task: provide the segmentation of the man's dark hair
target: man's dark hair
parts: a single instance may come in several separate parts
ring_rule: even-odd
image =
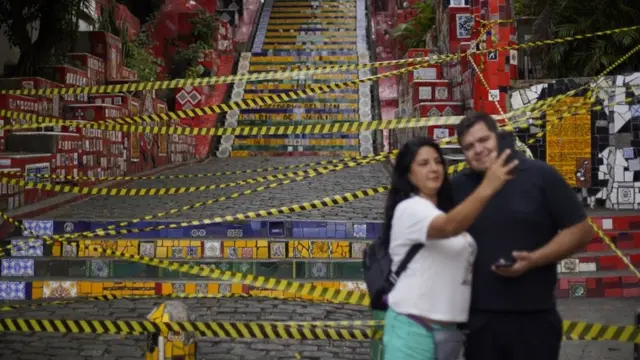
[[[474,112],[464,117],[456,126],[456,134],[460,143],[463,138],[470,129],[478,123],[484,123],[488,130],[494,133],[498,133],[498,127],[497,123],[493,117],[486,113],[482,112]]]

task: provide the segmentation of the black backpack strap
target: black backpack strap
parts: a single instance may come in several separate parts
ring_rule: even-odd
[[[389,277],[392,283],[395,284],[400,276],[406,269],[408,265],[415,256],[422,248],[424,244],[418,243],[411,246],[407,253],[399,265],[395,272],[392,272]]]

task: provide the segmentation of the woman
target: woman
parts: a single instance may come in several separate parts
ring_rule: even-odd
[[[411,246],[420,243],[424,245],[402,273],[388,296],[389,308],[386,315],[383,340],[385,360],[457,360],[462,346],[463,338],[456,325],[467,321],[470,300],[472,268],[476,250],[475,242],[465,231],[472,223],[492,196],[511,178],[508,172],[517,165],[517,160],[505,165],[508,150],[503,153],[486,173],[482,184],[459,206],[452,208],[452,188],[446,176],[446,170],[441,150],[435,142],[426,138],[417,138],[405,143],[397,157],[392,176],[392,182],[385,209],[385,228],[382,240],[388,244],[394,272]]]

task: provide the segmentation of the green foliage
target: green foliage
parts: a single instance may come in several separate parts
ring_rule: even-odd
[[[520,11],[537,17],[533,31],[534,39],[543,40],[596,32],[617,28],[637,25],[640,18],[640,1],[612,0],[518,0],[521,4]],[[640,32],[632,31],[563,43],[532,50],[546,70],[546,76],[557,78],[564,77],[595,76],[617,61],[640,42]],[[616,73],[640,70],[640,54],[635,54],[615,69]]]
[[[161,58],[155,57],[151,50],[152,46],[154,45],[149,35],[146,27],[144,27],[140,33],[130,42],[125,36],[123,39],[123,54],[124,66],[136,71],[140,81],[155,81],[157,76],[158,71],[164,63]]]
[[[38,68],[50,62],[50,56],[56,56],[61,57],[71,50],[75,43],[79,19],[84,9],[89,6],[90,0],[59,0],[53,1],[31,0],[0,0],[0,26],[9,43],[20,50],[20,57],[10,76],[21,76],[37,74]],[[37,22],[38,31],[35,38],[33,30]]]
[[[196,14],[190,21],[193,26],[191,33],[187,36],[177,37],[172,39],[173,45],[180,49],[173,59],[174,63],[184,65],[186,70],[182,77],[189,78],[197,78],[200,74],[200,67],[198,62],[204,51],[210,50],[215,48],[215,44],[216,32],[219,25],[217,14],[209,14],[205,11],[199,10]]]
[[[433,0],[426,0],[425,2],[416,4],[415,7],[417,10],[417,15],[407,23],[400,24],[391,30],[391,36],[399,40],[404,44],[405,48],[424,48],[426,44],[427,34],[435,25],[435,6]]]

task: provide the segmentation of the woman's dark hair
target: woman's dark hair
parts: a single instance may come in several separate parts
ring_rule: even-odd
[[[406,142],[400,150],[395,160],[391,182],[391,187],[388,194],[384,211],[384,221],[382,240],[384,245],[388,247],[390,243],[391,224],[395,209],[397,205],[417,192],[417,188],[409,179],[409,174],[411,170],[411,166],[415,159],[420,149],[426,146],[434,149],[440,156],[444,169],[444,177],[443,182],[437,194],[437,205],[440,210],[447,212],[453,208],[453,196],[452,187],[447,175],[447,170],[442,151],[438,144],[432,139],[424,137],[419,137]]]

